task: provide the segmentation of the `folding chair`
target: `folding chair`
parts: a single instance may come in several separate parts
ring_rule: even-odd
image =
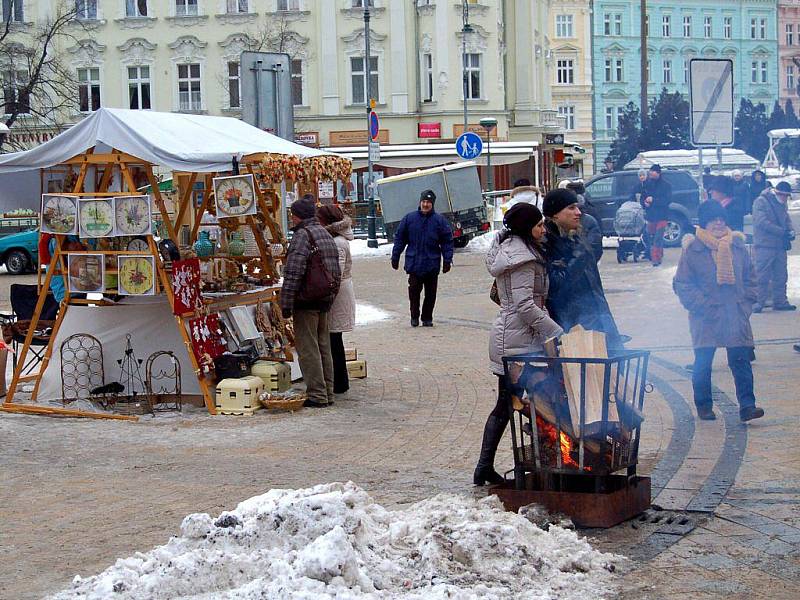
[[[19,353],[24,345],[29,326],[38,300],[38,286],[26,284],[10,284],[10,300],[13,314],[0,314],[0,322],[6,344],[10,344],[13,351],[12,358],[14,368],[16,372]],[[30,374],[42,360],[48,344],[59,306],[52,294],[48,291],[42,311],[40,315],[25,364],[21,372],[22,375]]]

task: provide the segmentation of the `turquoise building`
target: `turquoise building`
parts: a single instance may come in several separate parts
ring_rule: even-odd
[[[690,58],[731,58],[734,63],[734,102],[737,108],[743,95],[755,103],[763,102],[770,111],[778,92],[777,0],[729,0],[722,2],[710,2],[706,0],[648,0],[648,96],[653,99],[665,86],[670,92],[679,91],[689,100],[688,67]],[[619,115],[629,101],[640,104],[640,0],[594,0],[592,57],[595,147],[595,169],[601,170],[615,134]]]

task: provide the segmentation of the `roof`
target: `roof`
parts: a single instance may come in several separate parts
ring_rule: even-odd
[[[45,168],[59,164],[98,145],[116,149],[153,164],[175,170],[193,172],[213,172],[230,170],[233,156],[239,159],[249,154],[264,153],[286,154],[307,157],[329,154],[323,151],[294,143],[261,130],[235,118],[177,113],[106,108],[101,108],[56,137],[41,145],[23,152],[0,155],[0,173],[6,173]]]
[[[655,164],[659,164],[663,167],[676,168],[698,168],[698,149],[685,150],[658,150],[641,152],[632,160],[623,167],[627,169],[633,169],[646,168]],[[760,164],[758,160],[746,154],[743,150],[731,148],[721,148],[722,165],[727,168],[757,168]],[[717,164],[717,148],[704,148],[702,151],[703,165],[713,166]]]

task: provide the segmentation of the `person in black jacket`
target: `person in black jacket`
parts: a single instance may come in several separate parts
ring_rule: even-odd
[[[725,209],[726,215],[726,223],[732,230],[742,232],[744,225],[744,216],[746,213],[748,200],[746,191],[739,190],[737,195],[736,181],[726,176],[711,176],[706,186],[711,200],[717,202]]]
[[[645,218],[647,222],[647,233],[651,240],[650,258],[653,266],[659,266],[663,258],[664,231],[667,225],[669,214],[669,206],[671,202],[672,190],[671,185],[662,178],[662,170],[659,164],[655,164],[650,167],[644,193],[641,202],[645,210]]]
[[[546,194],[543,203],[543,212],[547,219],[547,237],[545,245],[550,286],[548,292],[547,307],[554,320],[566,331],[579,324],[586,329],[600,331],[606,334],[609,354],[614,355],[624,350],[621,338],[605,297],[600,274],[591,249],[583,236],[579,234],[581,214],[576,195],[567,189],[555,189]]]
[[[752,172],[748,186],[749,192],[749,201],[747,214],[752,214],[753,204],[758,197],[769,184],[769,183],[764,172],[760,170],[756,170]]]

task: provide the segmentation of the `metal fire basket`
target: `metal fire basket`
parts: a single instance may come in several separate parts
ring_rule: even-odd
[[[507,386],[507,400],[510,408],[514,463],[514,480],[516,490],[560,490],[575,487],[575,482],[580,480],[580,487],[598,491],[605,487],[613,473],[625,469],[629,478],[635,476],[637,463],[649,355],[648,351],[632,351],[608,358],[575,358],[522,355],[503,357]]]

